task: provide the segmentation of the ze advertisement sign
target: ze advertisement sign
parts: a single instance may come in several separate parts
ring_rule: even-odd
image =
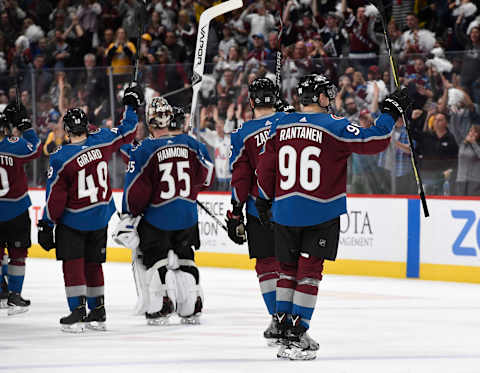
[[[458,265],[471,266],[480,266],[480,201],[474,200],[429,200],[429,206],[432,216],[428,219],[422,219],[421,226],[421,263]]]

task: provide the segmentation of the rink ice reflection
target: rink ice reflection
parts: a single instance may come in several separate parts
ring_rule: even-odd
[[[33,301],[29,313],[15,317],[6,317],[6,310],[0,310],[0,372],[167,372],[262,372],[373,372],[404,373],[408,372],[463,373],[480,373],[480,343],[478,338],[480,327],[480,286],[469,284],[345,276],[326,275],[320,285],[319,295],[310,333],[320,344],[317,360],[308,362],[277,361],[276,349],[268,348],[261,335],[270,321],[259,293],[255,272],[251,271],[209,268],[200,268],[205,295],[205,304],[202,325],[195,326],[181,325],[176,317],[170,326],[161,327],[147,326],[143,317],[131,315],[136,298],[130,266],[126,263],[109,263],[104,265],[108,332],[89,331],[81,335],[63,334],[59,328],[59,318],[68,314],[60,263],[52,260],[28,259],[23,296]]]

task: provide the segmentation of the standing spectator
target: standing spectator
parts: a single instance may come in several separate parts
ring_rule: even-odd
[[[407,59],[410,54],[428,53],[434,48],[436,41],[435,35],[430,31],[419,27],[418,22],[418,17],[413,13],[411,13],[406,16],[406,23],[408,28],[409,29],[402,34],[402,49],[401,58]]]
[[[472,27],[468,38],[464,31],[460,29],[460,24],[458,19],[455,26],[455,30],[457,38],[464,48],[466,52],[461,56],[463,57],[461,73],[461,84],[469,93],[473,97],[475,102],[480,102],[480,80],[479,76],[480,66],[480,26]]]
[[[467,135],[460,145],[458,159],[458,168],[456,184],[456,195],[473,196],[480,196],[480,125],[472,125]]]
[[[96,56],[90,53],[85,55],[83,59],[84,63],[84,69],[79,74],[77,84],[78,85],[84,88],[87,104],[90,108],[97,107],[107,96],[107,84],[105,70],[96,68]]]
[[[165,45],[167,48],[170,55],[171,60],[180,63],[184,63],[186,59],[186,52],[184,46],[178,42],[175,32],[171,31],[167,31],[165,37]]]
[[[234,38],[238,46],[244,47],[247,45],[248,39],[248,32],[245,28],[245,26],[242,18],[241,17],[241,9],[236,9],[238,10],[233,11],[233,17],[229,22],[232,28]]]
[[[264,3],[261,0],[260,2],[251,4],[245,9],[239,18],[250,25],[249,39],[252,44],[254,35],[267,35],[269,31],[275,28],[275,20],[272,15],[267,13]],[[251,12],[256,9],[256,13]]]
[[[177,39],[182,40],[185,48],[186,56],[186,61],[191,61],[193,55],[195,50],[196,42],[197,29],[195,24],[190,19],[186,10],[182,9],[178,15],[178,22],[176,26],[176,31]]]
[[[342,12],[346,20],[346,28],[350,35],[350,51],[349,55],[356,70],[359,70],[366,74],[368,66],[378,64],[378,44],[374,29],[376,17],[374,16],[367,17],[365,14],[365,7],[358,7],[357,9],[356,16],[353,15],[353,11],[347,8],[346,0],[342,0]]]
[[[63,69],[69,65],[70,53],[70,46],[65,41],[63,32],[60,30],[56,30],[55,35],[55,40],[53,48],[52,55],[55,61],[54,66],[57,69]]]
[[[128,74],[131,70],[127,67],[132,64],[134,56],[136,52],[136,47],[132,42],[128,41],[126,32],[124,28],[119,28],[116,32],[115,42],[110,44],[110,45],[106,51],[107,63],[113,67],[113,74],[117,75],[121,75]]]
[[[414,133],[415,139],[418,143],[417,149],[419,153],[420,165],[425,191],[426,194],[435,195],[439,195],[443,194],[443,188],[445,181],[449,180],[451,174],[456,166],[458,157],[458,146],[453,135],[448,129],[448,117],[443,113],[437,113],[433,123],[433,132],[426,127],[421,134]]]
[[[100,66],[108,65],[106,55],[106,51],[110,45],[114,42],[114,32],[112,29],[108,28],[104,31],[103,35],[103,39],[97,47],[96,52],[97,64]]]
[[[323,44],[322,48],[329,57],[333,57],[348,56],[348,34],[345,29],[338,26],[338,18],[337,14],[333,12],[329,12],[327,15],[325,26],[319,30],[319,35],[321,40]]]
[[[264,34],[256,34],[252,36],[253,43],[253,47],[254,47],[250,52],[247,57],[247,60],[251,60],[254,59],[258,62],[260,62],[266,59],[269,53],[269,51],[265,46]]]
[[[45,55],[39,54],[33,59],[33,71],[35,79],[35,91],[36,97],[40,97],[48,92],[53,78],[52,74],[49,69],[46,68],[45,63]],[[23,89],[32,89],[33,85],[32,78],[32,74],[27,74],[25,79],[22,85]]]
[[[83,0],[83,3],[79,5],[78,9],[76,14],[79,20],[80,24],[85,32],[90,33],[92,36],[97,33],[99,15],[103,12],[100,3],[95,0]]]
[[[230,186],[231,175],[229,165],[230,141],[230,135],[224,133],[224,120],[220,119],[215,111],[213,113],[213,117],[208,117],[210,115],[204,107],[201,111],[200,122],[201,131],[199,133],[200,138],[214,150],[214,161],[216,177],[212,189],[219,191],[225,191],[229,190]],[[207,118],[212,118],[215,126],[215,130],[208,128],[207,125],[212,122]]]
[[[231,27],[227,24],[226,23],[223,27],[223,39],[220,41],[218,49],[218,54],[222,59],[226,59],[229,53],[230,48],[236,45],[235,40],[232,35]]]

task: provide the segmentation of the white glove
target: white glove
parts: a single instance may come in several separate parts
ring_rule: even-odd
[[[140,241],[138,233],[136,229],[140,220],[140,216],[134,217],[128,214],[119,214],[120,220],[113,232],[112,237],[115,243],[116,243],[127,248],[134,249],[138,247]]]

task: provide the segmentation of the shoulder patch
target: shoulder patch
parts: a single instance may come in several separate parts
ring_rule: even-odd
[[[62,146],[57,146],[57,148],[50,153],[50,155],[58,153],[62,148]]]
[[[335,120],[341,120],[345,118],[341,116],[337,116],[333,114],[330,114],[330,117]]]
[[[19,138],[15,136],[11,136],[10,138],[9,136],[7,140],[11,143],[17,143],[19,140]]]
[[[301,123],[307,122],[307,121],[306,117],[304,117],[300,119],[299,122],[303,122]]]
[[[115,134],[118,134],[118,128],[116,127],[114,127],[110,129],[111,132]]]

